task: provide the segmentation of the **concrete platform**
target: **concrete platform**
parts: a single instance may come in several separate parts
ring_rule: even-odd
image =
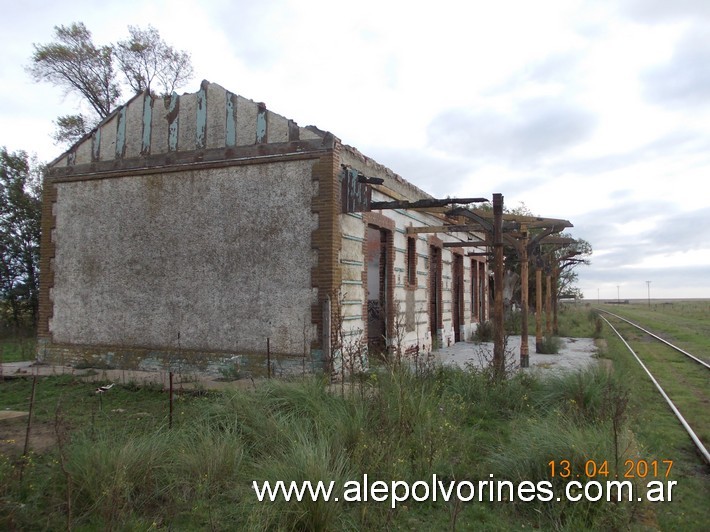
[[[43,376],[73,375],[89,382],[104,384],[108,382],[123,383],[140,383],[167,388],[169,384],[169,373],[112,369],[80,369],[36,363],[31,361],[1,364],[2,377],[9,378]],[[532,372],[551,373],[571,371],[588,367],[599,362],[596,357],[597,349],[592,338],[560,338],[561,344],[560,354],[544,355],[534,353],[535,348],[533,336],[530,342],[530,367],[523,370]],[[493,356],[493,343],[461,342],[438,350],[434,354],[435,362],[447,365],[456,365],[462,368],[470,366],[481,368],[489,363]],[[208,376],[193,374],[174,374],[174,389],[229,389],[254,386],[254,382],[248,378],[228,382]],[[507,339],[506,351],[507,369],[520,369],[520,336],[512,336]]]
[[[560,338],[561,346],[558,354],[551,354],[547,355],[535,353],[535,336],[529,338],[529,367],[522,371],[549,373],[553,373],[578,370],[588,367],[598,362],[597,356],[598,351],[593,338]],[[451,346],[442,348],[436,352],[436,360],[445,365],[455,365],[464,368],[470,365],[477,368],[481,368],[488,364],[493,358],[493,342],[484,343],[460,342]],[[521,336],[509,336],[505,347],[506,359],[506,367],[513,369],[520,369],[520,352]]]

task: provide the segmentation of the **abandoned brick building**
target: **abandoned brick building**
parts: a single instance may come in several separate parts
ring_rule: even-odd
[[[488,279],[485,248],[457,245],[478,235],[426,231],[447,221],[443,209],[408,209],[406,203],[432,197],[332,135],[313,127],[302,127],[259,104],[205,81],[196,93],[162,98],[140,93],[102,122],[96,129],[51,163],[44,189],[39,340],[39,358],[67,363],[100,361],[115,367],[150,369],[180,366],[208,372],[237,356],[245,365],[263,366],[267,349],[281,364],[310,362],[321,364],[337,357],[344,344],[368,346],[370,352],[398,345],[402,350],[415,345],[424,350],[466,339],[488,314]],[[404,208],[377,208],[378,203],[404,201]]]

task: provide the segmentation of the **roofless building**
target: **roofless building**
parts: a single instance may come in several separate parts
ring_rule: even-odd
[[[343,351],[427,350],[469,338],[480,321],[489,318],[486,234],[470,230],[456,232],[424,230],[458,221],[445,213],[455,205],[474,203],[482,199],[437,200],[329,133],[312,126],[302,127],[259,104],[204,80],[196,93],[162,98],[140,93],[113,113],[91,133],[51,163],[44,189],[39,340],[39,357],[52,361],[98,363],[124,368],[211,371],[236,358],[255,371],[265,368],[267,352],[283,367],[337,362]]]

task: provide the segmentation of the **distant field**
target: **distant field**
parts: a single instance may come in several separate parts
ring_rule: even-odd
[[[710,300],[704,299],[696,300],[651,300],[650,307],[647,302],[616,305],[599,305],[599,306],[634,321],[671,342],[705,360],[710,360]]]

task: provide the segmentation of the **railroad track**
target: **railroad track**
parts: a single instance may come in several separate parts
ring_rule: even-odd
[[[658,380],[651,372],[627,340],[607,318],[600,314],[600,316],[621,340],[637,361],[646,373],[680,422],[683,427],[688,434],[701,455],[707,464],[710,465],[710,452],[683,415],[677,406],[662,387]],[[666,340],[635,323],[623,317],[603,309],[596,308],[595,310],[611,316],[646,334],[650,337],[664,344],[670,348],[705,368],[710,370],[710,364],[686,351],[674,345]]]
[[[610,315],[627,323],[637,329],[645,333],[675,350],[705,367],[710,370],[710,364],[707,362],[686,351],[644,328],[633,322],[623,317],[606,310],[597,308],[596,310]]]

